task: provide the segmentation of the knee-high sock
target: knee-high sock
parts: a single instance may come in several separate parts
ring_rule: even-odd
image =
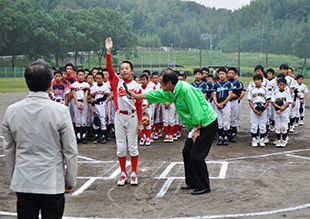
[[[131,160],[132,172],[135,172],[137,174],[138,159],[139,155],[135,156],[131,156]]]
[[[126,166],[126,156],[122,157],[118,157],[121,170],[123,172],[127,175]]]
[[[166,136],[167,135],[168,137],[169,133],[169,126],[164,126],[164,131]]]

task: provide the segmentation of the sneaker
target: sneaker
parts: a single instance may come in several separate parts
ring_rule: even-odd
[[[159,137],[157,132],[155,132],[154,137],[153,139],[157,140]]]
[[[221,146],[219,145],[223,145],[223,139],[220,135],[219,140],[217,144],[217,145]]]
[[[178,140],[177,135],[173,135],[173,140],[176,141]]]
[[[295,121],[293,125],[294,127],[294,128],[298,127],[298,123],[296,122]]]
[[[232,134],[231,138],[231,142],[236,142],[236,135],[234,134]]]
[[[81,141],[83,144],[87,144],[87,142],[85,138],[82,138]]]
[[[152,143],[154,142],[154,141],[152,137],[150,139],[151,144]]]
[[[169,142],[169,135],[166,135],[164,141],[165,143]]]
[[[105,137],[101,137],[100,143],[102,144],[106,144],[106,140]]]
[[[252,147],[257,147],[258,146],[257,139],[253,137],[252,140]]]
[[[259,144],[261,147],[265,147],[264,138],[261,138],[259,142]]]
[[[122,172],[121,175],[121,176],[117,183],[118,186],[124,186],[127,182],[127,177],[126,173]]]
[[[151,142],[149,138],[147,138],[145,144],[145,146],[150,146],[151,144]]]
[[[94,139],[96,140],[93,141],[93,144],[98,144],[99,142],[99,138],[98,137]]]
[[[177,138],[180,138],[181,136],[181,132],[178,131],[177,136]]]
[[[223,145],[226,146],[230,143],[228,143],[228,138],[229,137],[225,136],[223,141]]]
[[[293,133],[294,131],[294,127],[292,125],[289,130],[289,132]]]
[[[303,126],[303,120],[300,120],[298,124],[302,126]]]
[[[267,144],[269,143],[269,140],[267,136],[265,139],[264,137],[264,143]]]
[[[134,172],[131,173],[131,179],[130,177],[131,182],[130,182],[132,186],[139,184],[138,183],[137,174]]]
[[[287,143],[289,141],[289,137],[288,134],[285,140]]]
[[[277,144],[277,140],[276,139],[273,143],[275,146]]]
[[[277,147],[281,147],[281,140],[277,140],[276,148]]]
[[[173,140],[173,135],[169,135],[168,143],[169,141],[169,143],[173,143],[174,139]]]
[[[162,131],[159,131],[158,136],[160,139],[162,136]]]
[[[142,146],[144,145],[145,141],[145,140],[146,139],[142,138],[141,137],[139,145]]]
[[[106,140],[109,141],[111,141],[111,136],[109,135],[108,134]]]
[[[287,141],[283,140],[282,140],[280,144],[280,147],[284,148],[285,146],[286,148]]]

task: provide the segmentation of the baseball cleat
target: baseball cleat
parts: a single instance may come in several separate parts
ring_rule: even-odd
[[[294,127],[292,125],[289,130],[289,132],[293,133],[294,131]]]
[[[169,142],[169,135],[166,135],[164,141],[165,143]]]
[[[143,146],[145,142],[145,139],[141,138],[140,141],[139,145],[140,143],[140,146]]]
[[[154,137],[153,139],[157,140],[159,137],[158,138],[158,133],[155,132]]]
[[[178,139],[177,135],[173,135],[173,140],[175,141],[179,140]]]
[[[169,135],[168,143],[169,141],[169,143],[173,143],[174,139],[173,141],[173,135]]]
[[[151,142],[149,138],[147,138],[145,144],[145,146],[150,146],[151,144]]]
[[[225,136],[223,141],[223,145],[226,146],[230,143],[228,143],[228,138],[229,137]]]
[[[252,147],[257,147],[258,145],[256,138],[252,138]]]
[[[284,148],[285,147],[286,147],[287,142],[284,140],[282,140],[281,143],[280,147]]]
[[[130,181],[131,185],[138,185],[138,183],[137,174],[134,172],[131,173],[131,179],[130,177],[131,181],[131,183]]]
[[[276,148],[277,147],[281,147],[281,140],[277,140]]]
[[[265,147],[264,138],[261,138],[259,144],[261,147]]]
[[[299,126],[300,124],[302,127],[303,123],[303,120],[300,120],[299,122]]]
[[[269,143],[269,140],[267,136],[265,139],[264,137],[264,143],[267,144]]]
[[[223,145],[223,139],[220,135],[217,145],[221,146],[219,145]]]
[[[123,171],[122,174],[120,178],[117,183],[118,186],[124,186],[127,182],[127,176]]]

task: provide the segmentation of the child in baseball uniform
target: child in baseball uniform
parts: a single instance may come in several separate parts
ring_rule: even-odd
[[[150,146],[151,144],[151,135],[153,130],[152,129],[152,125],[150,121],[150,124],[146,126],[142,125],[142,131],[140,134],[140,144],[141,146],[145,144],[145,146]],[[148,87],[149,82],[149,78],[147,74],[141,74],[139,78],[140,78],[142,93],[146,93],[148,91],[153,90],[155,89],[149,86]],[[153,113],[152,105],[148,103],[146,99],[143,99],[142,106],[143,112],[145,112],[148,116],[150,120],[151,121],[152,121]]]
[[[230,127],[229,140],[232,142],[236,142],[237,129],[238,125],[238,119],[240,95],[241,95],[240,89],[242,89],[240,82],[234,78],[236,74],[237,69],[233,67],[229,67],[227,75],[228,75],[228,80],[233,86],[232,98],[230,100],[230,110],[231,114],[230,121]]]
[[[198,68],[196,68],[193,73],[195,78],[195,81],[191,83],[192,87],[193,85],[194,87],[199,89],[204,95],[206,99],[208,99],[207,94],[208,92],[211,88],[208,84],[202,81],[202,70]]]
[[[306,85],[303,83],[303,79],[304,79],[303,75],[298,75],[296,78],[297,82],[299,86],[300,95],[299,98],[297,112],[297,117],[296,121],[299,125],[303,125],[303,121],[305,113],[305,103],[307,95],[309,92]]]
[[[100,127],[96,126],[96,124],[93,124],[93,127],[95,135],[95,140],[92,142],[95,144],[99,143],[105,144],[106,142],[107,131],[106,130],[107,126],[106,121],[107,112],[106,99],[107,99],[110,92],[110,91],[107,85],[103,83],[103,78],[104,76],[102,72],[97,72],[96,77],[97,84],[93,86],[90,92],[91,97],[92,97],[91,101],[92,105],[92,110],[93,114],[97,114],[100,120]]]
[[[162,136],[163,121],[162,114],[162,103],[160,103],[155,105],[154,127],[155,129],[154,134],[154,138],[155,140]],[[157,72],[153,72],[152,75],[153,82],[155,85],[155,89],[162,89],[161,85],[159,82],[159,73]]]
[[[218,130],[219,140],[217,144],[218,145],[223,145],[227,146],[228,144],[228,135],[230,128],[230,102],[229,102],[232,96],[233,89],[233,85],[227,80],[227,73],[225,67],[220,67],[218,71],[219,82],[215,83],[212,89],[213,91],[213,99],[215,106],[215,111],[217,112],[218,116]]]
[[[257,148],[258,144],[262,147],[265,147],[264,138],[265,138],[267,134],[266,125],[267,117],[267,113],[266,109],[269,103],[270,97],[271,99],[271,94],[269,93],[267,88],[262,86],[263,80],[263,76],[260,74],[255,74],[253,77],[253,82],[255,83],[255,87],[254,87],[250,90],[249,90],[247,98],[249,100],[249,104],[251,109],[250,115],[251,119],[251,126],[252,142],[252,146]]]
[[[272,93],[271,103],[272,102],[275,109],[274,120],[275,118],[275,131],[277,139],[277,142],[276,147],[285,147],[287,143],[288,124],[289,122],[289,106],[292,102],[292,98],[290,93],[289,90],[285,89],[287,85],[285,80],[284,78],[280,78],[277,83],[278,89],[274,89],[276,90]],[[282,141],[281,139],[282,136]]]
[[[267,110],[267,116],[269,120],[269,131],[273,132],[274,130],[275,132],[275,126],[274,128],[275,123],[274,118],[274,108],[271,101],[270,100]],[[275,71],[271,68],[269,68],[266,73],[267,73],[267,78],[269,82],[268,83],[268,87],[267,87],[269,92],[272,92],[273,88],[277,85],[277,82],[275,76]]]
[[[84,81],[84,70],[80,69],[77,71],[78,81],[71,84],[72,96],[73,96],[74,104],[74,114],[76,121],[76,127],[77,141],[80,142],[80,141],[84,144],[88,143],[87,142],[85,138],[83,138],[84,134],[86,131],[88,124],[88,104],[87,100],[89,91],[90,88],[88,83]]]
[[[130,180],[131,185],[138,185],[137,173],[138,159],[139,155],[138,146],[138,134],[140,134],[142,129],[142,100],[131,99],[128,95],[129,91],[141,94],[142,92],[140,85],[136,82],[132,80],[131,76],[134,72],[132,63],[125,61],[122,62],[119,69],[121,78],[118,77],[113,68],[111,53],[113,45],[112,39],[108,38],[105,43],[107,52],[107,69],[109,73],[109,78],[113,92],[116,112],[115,115],[115,130],[116,136],[117,154],[121,170],[121,176],[116,185],[122,186],[127,183],[126,157],[127,149],[127,145],[131,159],[131,168],[132,170]]]
[[[239,125],[240,117],[242,106],[242,100],[245,95],[245,92],[246,90],[243,83],[240,81],[239,80],[240,74],[241,73],[237,70],[235,75],[234,78],[234,79],[239,81],[239,82],[240,84],[240,88],[238,92],[239,93],[238,96],[239,96],[238,101],[238,107],[237,124],[237,129],[239,129]]]
[[[58,102],[62,104],[65,104],[66,100],[67,97],[68,99],[68,95],[70,91],[69,87],[64,83],[62,81],[63,75],[62,77],[62,72],[61,70],[57,70],[54,72],[54,76],[55,80],[54,79],[53,84],[51,92],[51,97],[53,101]]]

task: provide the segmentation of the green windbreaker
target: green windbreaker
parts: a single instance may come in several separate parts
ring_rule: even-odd
[[[217,113],[215,111],[206,100],[202,92],[188,83],[182,81],[178,81],[175,88],[175,94],[169,91],[165,91],[162,89],[153,90],[145,93],[147,101],[150,103],[174,102],[176,110],[183,124],[190,130],[194,127],[201,122],[201,127],[205,127],[215,121],[217,117]]]

